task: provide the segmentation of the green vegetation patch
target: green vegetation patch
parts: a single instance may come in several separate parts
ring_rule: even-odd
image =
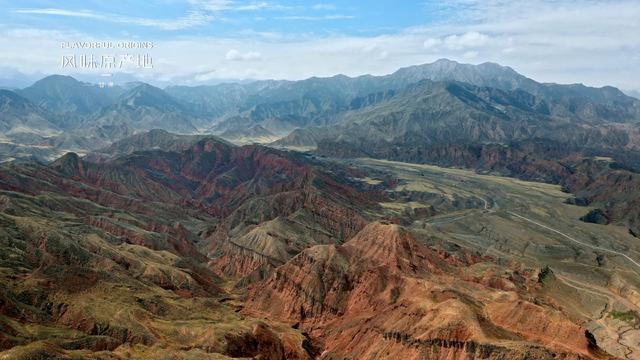
[[[634,310],[630,310],[625,312],[619,311],[613,311],[609,313],[609,317],[626,322],[637,322],[640,318],[637,312],[633,311]]]

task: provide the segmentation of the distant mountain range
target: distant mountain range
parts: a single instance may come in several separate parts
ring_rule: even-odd
[[[456,82],[436,82],[425,80],[408,87],[396,95],[373,105],[345,113],[340,121],[329,126],[297,129],[275,144],[286,146],[317,146],[321,140],[356,142],[382,142],[410,146],[415,142],[423,144],[438,144],[450,142],[495,142],[502,143],[533,138],[542,138],[562,141],[573,146],[586,146],[602,148],[623,148],[636,149],[640,146],[637,117],[638,102],[621,94],[619,100],[608,100],[588,102],[581,97],[580,105],[573,105],[575,101],[571,100],[565,105],[542,99],[521,90],[503,90]]]
[[[0,116],[0,133],[5,149],[9,143],[13,150],[2,155],[4,160],[33,156],[47,160],[69,150],[85,153],[105,146],[136,133],[157,129],[183,134],[213,134],[241,143],[276,141],[274,145],[314,147],[329,140],[352,143],[383,142],[411,146],[413,141],[439,143],[444,141],[483,142],[504,142],[533,137],[549,138],[581,146],[630,149],[638,146],[638,123],[640,119],[640,101],[612,87],[593,88],[582,85],[563,85],[539,83],[520,74],[510,68],[491,63],[472,65],[442,59],[433,63],[404,68],[385,76],[366,75],[353,78],[341,75],[328,78],[314,78],[298,81],[261,81],[192,87],[176,86],[160,89],[144,83],[130,83],[109,88],[81,82],[67,76],[54,75],[45,78],[24,89],[2,92],[3,106]]]

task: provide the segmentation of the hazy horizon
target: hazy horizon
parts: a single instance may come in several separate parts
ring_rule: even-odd
[[[197,0],[159,0],[133,5],[118,1],[108,3],[71,1],[58,4],[49,1],[29,0],[16,4],[3,0],[0,15],[0,43],[5,50],[0,60],[0,85],[7,87],[21,87],[48,74],[66,74],[84,80],[100,75],[102,69],[72,69],[62,66],[64,55],[94,55],[98,57],[115,51],[149,56],[153,61],[153,68],[144,69],[130,68],[114,71],[120,78],[157,84],[199,85],[233,81],[274,79],[293,80],[342,74],[349,76],[387,74],[406,66],[429,63],[441,58],[476,64],[489,61],[512,67],[520,73],[537,81],[569,84],[578,83],[598,87],[609,85],[625,90],[640,90],[640,39],[635,35],[640,33],[640,7],[637,2],[625,0],[515,1],[492,0],[408,1],[400,7],[390,1],[371,3],[363,1],[338,2]],[[113,42],[113,49],[73,49],[75,42]],[[120,42],[153,43],[153,48],[129,50],[117,48]]]
[[[53,76],[69,76],[79,81],[97,85],[103,82],[107,79],[117,85],[124,85],[134,83],[140,83],[149,84],[156,87],[164,89],[174,86],[185,86],[189,87],[204,86],[213,86],[223,84],[245,84],[260,81],[300,81],[315,78],[328,78],[340,76],[346,76],[352,78],[369,75],[376,76],[383,76],[390,75],[401,69],[406,68],[405,66],[388,73],[375,75],[369,74],[363,74],[351,76],[344,74],[337,74],[325,76],[312,76],[307,78],[291,80],[289,79],[213,79],[209,81],[197,84],[191,83],[160,82],[152,79],[146,81],[138,79],[130,74],[116,73],[107,78],[97,74],[70,73],[70,74],[57,73],[49,74],[39,74],[29,77],[25,77],[16,85],[0,83],[0,89],[19,89],[28,87],[43,79]],[[619,89],[628,96],[632,96],[640,99],[640,91],[629,89]],[[574,83],[568,84],[552,82],[545,82],[550,84],[571,85],[582,85],[590,87],[590,85],[582,83]],[[499,64],[498,65],[511,68],[518,73],[535,81],[537,80],[521,73],[516,69],[507,65]],[[463,65],[479,65],[493,62],[474,63],[456,62]],[[433,63],[425,63],[421,64],[409,65],[408,67],[428,65]],[[435,61],[447,60],[445,61],[456,61],[444,58]],[[613,85],[605,85],[592,87],[599,88]]]

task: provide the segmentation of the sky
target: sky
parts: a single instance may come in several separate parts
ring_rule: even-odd
[[[443,58],[474,64],[490,61],[511,67],[523,74],[541,82],[582,83],[593,86],[613,85],[625,90],[640,91],[640,0],[451,0],[447,1],[419,0],[390,1],[196,0],[98,1],[0,0],[0,86],[13,86],[50,74],[59,73],[89,78],[115,72],[117,79],[137,80],[160,84],[196,85],[231,80],[260,79],[301,79],[313,76],[388,74],[401,67],[431,62]],[[104,55],[129,61],[109,70],[96,66],[78,66],[83,57],[94,57],[104,64]],[[76,44],[92,43],[112,43],[113,49],[69,48]],[[120,48],[122,44],[153,43],[153,48],[139,49]],[[152,60],[142,66],[141,58]]]

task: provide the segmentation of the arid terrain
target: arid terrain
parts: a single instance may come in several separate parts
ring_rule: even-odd
[[[591,208],[564,203],[573,196],[558,186],[478,173],[474,171],[370,159],[334,160],[253,145],[238,147],[218,139],[205,137],[179,151],[139,151],[94,164],[69,153],[50,165],[31,163],[4,165],[0,176],[2,233],[2,358],[176,358],[355,359],[402,357],[420,359],[579,359],[634,358],[638,352],[639,267],[636,240],[624,226],[590,224],[578,219]]]
[[[548,360],[640,359],[640,101],[616,88],[537,82],[495,62],[471,65],[440,58],[437,62],[402,68],[387,75],[315,77],[296,81],[264,80],[201,86],[169,86],[162,89],[145,83],[126,83],[106,88],[60,75],[48,76],[23,89],[0,90],[0,359],[319,359]]]

